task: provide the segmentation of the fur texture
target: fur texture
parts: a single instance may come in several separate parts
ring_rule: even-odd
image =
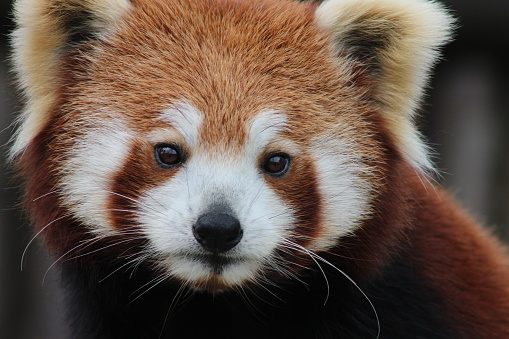
[[[249,1],[223,0],[19,0],[16,6],[17,29],[13,37],[15,67],[27,102],[11,154],[24,182],[24,202],[37,231],[59,264],[69,300],[69,317],[77,338],[185,338],[500,338],[509,337],[509,273],[503,248],[458,208],[445,192],[429,183],[425,173],[431,169],[426,146],[413,123],[430,69],[439,56],[438,49],[449,39],[453,21],[441,4],[419,0],[329,0],[320,4],[272,0]]]

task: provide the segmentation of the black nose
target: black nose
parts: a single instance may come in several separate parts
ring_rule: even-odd
[[[236,246],[241,240],[243,233],[238,219],[229,214],[221,212],[210,212],[200,216],[193,228],[193,233],[196,239],[206,250],[216,254],[225,252]]]

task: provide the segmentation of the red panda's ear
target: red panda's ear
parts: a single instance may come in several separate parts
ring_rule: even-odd
[[[15,4],[14,11],[17,27],[12,36],[13,58],[15,68],[20,86],[27,99],[27,104],[20,120],[21,125],[10,153],[15,155],[22,151],[28,144],[40,131],[47,120],[51,108],[56,102],[56,89],[59,83],[58,74],[58,69],[65,54],[75,46],[90,39],[98,38],[110,31],[118,21],[130,8],[130,0],[18,0]]]
[[[424,88],[427,82],[430,69],[439,57],[439,48],[450,40],[454,20],[442,6],[436,2],[421,0],[327,0],[317,8],[315,15],[316,23],[323,28],[331,35],[336,55],[345,62],[344,58],[352,58],[363,63],[367,71],[374,80],[373,99],[385,116],[388,126],[401,153],[418,169],[431,169],[425,145],[415,127],[413,122],[416,110],[420,102]]]

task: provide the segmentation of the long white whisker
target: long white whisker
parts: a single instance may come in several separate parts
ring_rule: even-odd
[[[265,321],[258,315],[263,314],[250,299],[248,294],[245,290],[245,288],[250,288],[247,286],[238,285],[235,289],[239,294],[247,307],[250,311],[260,322],[265,323]],[[250,292],[255,296],[261,300],[265,302],[267,302],[266,301],[256,294],[250,289]]]
[[[296,245],[303,252],[309,255],[309,256],[315,263],[318,267],[322,274],[324,278],[326,283],[327,291],[326,297],[324,303],[324,305],[326,305],[330,296],[330,285],[327,277],[324,270],[315,258],[312,252],[297,244],[293,244]]]
[[[99,283],[101,283],[113,275],[117,272],[121,270],[127,266],[132,265],[139,265],[139,262],[145,260],[147,257],[143,255],[138,256],[139,254],[137,253],[135,258],[128,261],[116,269],[111,272],[99,281]]]
[[[137,240],[142,238],[128,238],[130,239],[125,239],[121,241],[116,242],[112,244],[109,244],[100,248],[81,254],[80,254],[66,260],[71,260],[86,256],[90,255],[92,254],[117,245],[132,241]]]
[[[21,261],[21,271],[23,271],[24,267],[24,259],[26,255],[27,251],[29,247],[40,234],[44,231],[50,226],[56,222],[66,217],[70,216],[70,214],[67,214],[57,218],[50,222],[37,232],[31,239],[26,246],[22,254]]]
[[[139,210],[123,209],[117,209],[114,208],[110,209],[106,209],[102,211],[120,212],[124,212],[147,216],[147,217],[152,218],[155,220],[162,220],[166,221],[167,219],[167,217],[163,215],[165,214],[159,213],[161,215],[156,215],[151,213]]]
[[[106,192],[126,199],[130,201],[140,205],[150,210],[160,214],[163,215],[160,211],[156,210],[155,208],[144,203],[138,200],[127,196],[116,192],[108,191]]]
[[[297,263],[292,262],[279,256],[278,257],[274,257],[268,260],[267,261],[268,264],[275,270],[284,276],[286,276],[290,277],[295,280],[300,282],[307,288],[308,288],[308,284],[298,277],[298,275],[293,272],[289,269],[284,267],[284,264],[288,264],[289,263],[293,265],[295,265],[303,269],[308,269],[310,268],[304,266]],[[278,264],[278,261],[282,262],[282,264]]]
[[[70,253],[75,250],[83,246],[85,246],[85,248],[89,246],[95,242],[99,241],[102,238],[95,238],[84,241],[63,254],[58,258],[49,266],[44,275],[42,281],[43,286],[48,273],[58,262]]]
[[[171,302],[167,312],[158,338],[162,338],[166,324],[171,314],[172,314],[176,307],[180,299],[185,288],[185,285],[181,285],[175,295]]]
[[[315,258],[320,261],[328,265],[339,272],[360,292],[369,303],[375,315],[377,323],[377,334],[376,339],[378,339],[380,335],[381,329],[379,318],[377,311],[373,304],[369,298],[365,293],[357,284],[354,280],[343,271],[325,259],[313,252],[305,248],[300,245],[290,241],[286,239],[283,240],[290,246],[294,246],[295,249],[307,254],[316,262]],[[324,272],[320,266],[319,267],[323,274]]]
[[[167,279],[165,276],[158,276],[142,286],[132,293],[131,296],[138,291],[152,283],[154,283],[153,285],[148,288],[143,292],[130,301],[130,305],[131,304],[138,299],[160,284]]]
[[[59,193],[62,191],[60,190],[54,190],[49,192],[39,196],[39,197],[33,199],[32,201],[34,202],[40,199],[52,194]]]
[[[54,261],[48,268],[45,273],[43,277],[42,284],[44,284],[46,278],[49,272],[55,265],[72,252],[82,247],[82,249],[92,245],[103,239],[109,237],[105,235],[105,236],[95,238],[87,240],[76,246],[72,248],[66,252]],[[85,256],[117,245],[123,243],[131,241],[136,240],[135,238],[131,239],[126,239],[100,248],[83,254],[81,254],[69,259],[69,260]]]

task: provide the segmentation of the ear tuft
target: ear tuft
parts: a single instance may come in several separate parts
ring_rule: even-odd
[[[15,156],[25,149],[30,142],[43,128],[57,99],[56,94],[59,82],[58,75],[58,69],[66,52],[78,45],[94,38],[99,38],[111,31],[120,18],[128,11],[131,5],[130,0],[16,0],[14,10],[17,27],[12,36],[13,60],[20,87],[27,99],[25,110],[18,121],[21,125],[18,130],[11,151],[11,157]]]
[[[333,47],[338,58],[354,59],[364,64],[367,71],[374,81],[373,99],[380,109],[399,149],[406,159],[417,168],[424,171],[433,169],[427,153],[427,148],[415,126],[414,119],[429,77],[430,70],[439,57],[439,48],[450,40],[454,21],[450,14],[437,2],[422,0],[327,0],[319,6],[315,14],[316,23],[326,30],[332,38]]]

